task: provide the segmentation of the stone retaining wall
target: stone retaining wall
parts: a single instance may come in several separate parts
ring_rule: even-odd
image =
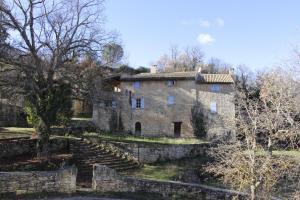
[[[64,169],[53,171],[47,171],[43,172],[39,171],[33,172],[0,172],[0,194],[12,193],[19,194],[30,193],[53,192],[71,193],[76,192],[76,184],[77,168],[74,166]]]
[[[35,153],[36,151],[36,144],[37,140],[35,139],[6,139],[4,140],[0,140],[0,158],[5,158],[22,155],[27,154]],[[68,140],[60,138],[54,138],[50,140],[49,148],[50,152],[62,150],[68,148]]]
[[[161,161],[173,160],[190,157],[202,156],[206,156],[206,150],[209,144],[205,143],[201,144],[173,144],[143,143],[129,143],[121,142],[107,141],[94,137],[88,137],[92,142],[103,143],[103,142],[107,143],[112,144],[122,149],[130,154],[137,159],[140,163],[151,163]]]
[[[93,190],[103,192],[141,192],[158,193],[163,195],[180,194],[193,195],[200,199],[213,200],[221,199],[224,200],[231,199],[234,197],[238,196],[238,199],[247,199],[247,194],[225,189],[222,189],[209,186],[171,181],[161,181],[144,179],[140,179],[128,177],[123,177],[117,174],[116,171],[105,166],[96,164],[95,163],[93,173]]]

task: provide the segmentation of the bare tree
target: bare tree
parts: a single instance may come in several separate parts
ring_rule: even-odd
[[[160,58],[156,63],[157,66],[162,69],[162,71],[170,72],[177,71],[195,71],[199,66],[203,64],[203,61],[204,55],[200,47],[196,46],[187,46],[184,51],[180,51],[177,45],[172,45],[170,49],[170,53],[169,54],[165,54],[162,56]]]
[[[55,108],[49,109],[49,103],[51,99],[53,91],[56,91],[61,85],[65,83],[69,84],[73,79],[74,66],[87,51],[93,54],[97,54],[102,50],[103,46],[113,39],[112,35],[104,31],[103,26],[103,0],[57,0],[53,1],[39,0],[30,0],[26,1],[14,0],[10,4],[0,5],[0,12],[4,14],[5,20],[1,19],[1,23],[18,34],[18,42],[12,47],[15,51],[0,58],[1,69],[0,78],[0,82],[1,90],[12,95],[22,95],[32,106],[37,114],[39,123],[37,128],[38,136],[38,155],[48,155],[48,143],[51,124],[49,120],[49,116],[55,116],[60,108],[59,105]]]
[[[207,166],[207,171],[220,175],[224,178],[224,182],[241,191],[245,191],[250,193],[251,199],[256,199],[260,197],[270,199],[272,194],[274,194],[278,188],[278,184],[283,177],[288,176],[290,171],[296,168],[300,164],[286,156],[272,155],[272,146],[283,137],[285,142],[289,139],[293,140],[295,137],[299,137],[299,123],[295,117],[295,100],[294,96],[295,92],[288,78],[281,74],[277,71],[266,74],[260,78],[261,84],[261,91],[258,98],[246,96],[244,89],[237,91],[237,112],[236,116],[237,132],[243,136],[242,140],[228,144],[220,144],[216,147],[211,149],[210,155],[214,158],[214,162]],[[267,145],[260,140],[267,138]]]

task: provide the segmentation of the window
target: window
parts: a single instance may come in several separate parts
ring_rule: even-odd
[[[118,87],[114,86],[114,92],[121,92],[121,89]]]
[[[133,98],[132,97],[131,102],[132,109],[141,108],[139,109],[144,109],[144,98],[139,98],[135,99]]]
[[[168,80],[167,83],[168,86],[172,86],[175,85],[175,80]]]
[[[210,107],[211,114],[212,113],[217,113],[217,106],[216,102],[211,102]]]
[[[213,84],[211,87],[211,92],[220,92],[220,85],[216,84]]]
[[[140,89],[140,83],[141,82],[137,81],[136,82],[135,81],[133,85],[134,89]]]
[[[169,96],[168,95],[167,100],[168,105],[173,105],[175,101],[174,98],[174,96]]]
[[[136,108],[141,108],[141,99],[139,98],[137,99],[136,100]]]
[[[112,108],[116,108],[117,106],[117,102],[115,101],[110,102],[113,104],[111,104]]]

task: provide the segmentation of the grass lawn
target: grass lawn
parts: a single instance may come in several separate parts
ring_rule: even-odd
[[[187,158],[173,161],[169,161],[158,163],[149,164],[145,164],[142,168],[126,172],[123,172],[123,175],[137,177],[137,178],[141,178],[157,180],[177,180],[181,177],[183,176],[184,172],[188,171],[189,170],[200,170],[201,166],[208,162],[208,158],[204,157],[197,157],[195,158]]]
[[[10,127],[0,127],[0,139],[5,139],[21,137],[26,137],[30,136],[34,133],[34,129],[32,128],[26,128]]]
[[[101,133],[85,133],[84,136],[91,136],[98,137],[104,140],[108,140],[122,142],[129,142],[134,143],[132,142],[149,143],[169,144],[198,144],[207,143],[206,141],[195,138],[172,138],[162,137],[150,138],[146,137],[136,136],[125,134],[121,134]]]

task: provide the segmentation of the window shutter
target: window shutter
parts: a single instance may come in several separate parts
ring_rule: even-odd
[[[136,99],[132,98],[131,101],[132,105],[132,109],[135,109],[136,107]]]
[[[144,109],[144,98],[141,98],[141,108]]]
[[[217,113],[217,106],[216,102],[211,102],[210,107],[211,113]]]

